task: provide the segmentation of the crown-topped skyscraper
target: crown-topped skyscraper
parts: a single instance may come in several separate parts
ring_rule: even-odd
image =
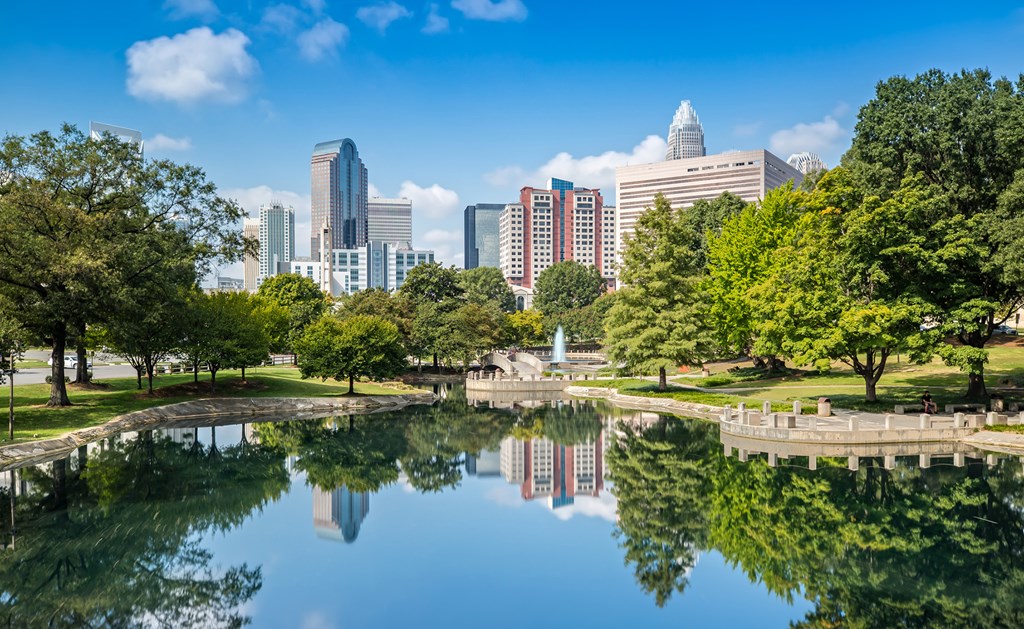
[[[676,111],[669,129],[668,140],[668,147],[666,153],[666,160],[674,160],[706,156],[704,133],[697,114],[689,100],[683,100]]]
[[[367,170],[360,158],[354,142],[346,139],[320,143],[314,147],[311,163],[312,177],[311,221],[314,229],[311,239],[311,255],[316,256],[321,249],[318,229],[328,218],[332,232],[331,249],[364,247],[367,243],[368,217],[368,179]]]

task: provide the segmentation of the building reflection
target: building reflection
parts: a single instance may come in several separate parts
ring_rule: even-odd
[[[362,524],[369,512],[369,493],[353,492],[343,486],[337,489],[326,491],[314,486],[312,491],[313,505],[313,522],[316,535],[321,538],[352,543],[357,539]]]
[[[548,506],[553,509],[572,505],[576,496],[586,496],[597,497],[604,488],[604,457],[606,445],[605,430],[602,430],[594,440],[568,445],[557,443],[547,438],[541,437],[525,440],[507,436],[500,444],[500,472],[507,482],[520,485],[520,492],[523,500],[547,499]]]

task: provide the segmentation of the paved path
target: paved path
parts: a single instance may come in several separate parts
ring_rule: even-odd
[[[134,378],[136,374],[134,368],[126,365],[100,365],[93,368],[94,380],[101,380],[117,378]],[[50,375],[51,371],[49,367],[36,368],[19,369],[15,376],[15,385],[28,384],[40,384],[45,383],[46,376]],[[69,368],[66,372],[67,376],[73,379],[74,373]]]

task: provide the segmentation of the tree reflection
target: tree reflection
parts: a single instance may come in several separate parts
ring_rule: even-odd
[[[288,486],[288,477],[281,457],[261,447],[221,449],[219,457],[194,457],[180,444],[145,432],[137,438],[91,454],[87,464],[71,470],[67,460],[53,461],[47,469],[27,468],[19,472],[32,489],[16,501],[14,512],[16,531],[14,547],[0,558],[0,620],[13,627],[136,626],[140,625],[236,627],[248,621],[238,609],[262,587],[261,569],[240,565],[216,572],[210,565],[211,554],[199,544],[203,532],[236,526],[255,509],[278,497]]]

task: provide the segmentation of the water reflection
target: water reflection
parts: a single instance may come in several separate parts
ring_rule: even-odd
[[[486,484],[485,501],[499,488],[517,505],[543,505],[561,521],[581,513],[609,521],[582,553],[614,554],[616,574],[636,581],[649,610],[683,601],[719,556],[734,573],[775,595],[775,608],[811,609],[796,627],[1024,626],[1024,477],[1019,459],[949,445],[925,444],[914,450],[821,448],[813,451],[720,440],[717,425],[566,400],[517,402],[467,400],[462,388],[446,388],[443,403],[393,413],[130,433],[78,449],[70,457],[0,474],[0,622],[12,626],[235,626],[248,620],[265,585],[261,561],[216,561],[210,534],[244,530],[287,502],[315,545],[344,544],[351,572],[368,575],[383,569],[376,559],[397,543],[395,519],[426,527],[438,503],[451,526],[471,516],[446,502],[463,484]],[[403,552],[404,571],[425,574],[440,567]],[[503,524],[489,510],[491,520],[474,524],[475,535],[486,537]],[[514,529],[534,543],[553,532],[525,519],[535,530]],[[429,537],[454,557],[467,540],[446,539]],[[517,570],[495,562],[481,584]],[[696,619],[702,625],[730,625],[728,608],[720,616]],[[278,578],[300,581],[317,570],[294,569]],[[584,524],[555,522],[578,535]],[[290,538],[282,549],[290,554],[301,540]],[[554,590],[550,606],[561,605],[565,595]],[[488,586],[495,606],[502,603],[496,587]],[[489,543],[507,546],[510,537],[497,537]],[[524,555],[523,571],[538,569]],[[287,501],[294,494],[303,494],[308,502]],[[621,590],[600,593],[614,601]],[[617,566],[623,557],[631,578]],[[395,498],[416,493],[416,501]]]

